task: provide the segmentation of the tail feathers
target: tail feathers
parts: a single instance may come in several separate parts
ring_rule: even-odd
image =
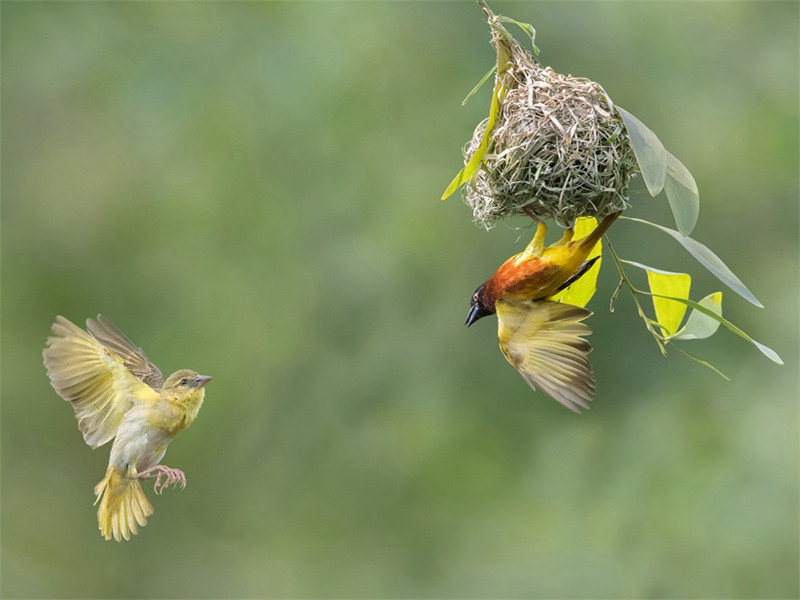
[[[99,501],[98,520],[100,532],[107,541],[113,537],[118,543],[122,539],[129,540],[130,536],[138,534],[138,526],[144,526],[147,522],[147,517],[153,514],[153,508],[143,491],[139,481],[122,475],[115,467],[109,467],[106,476],[97,485],[94,491],[97,498],[95,504]]]
[[[615,221],[622,213],[619,211],[605,217],[589,235],[579,241],[582,247],[587,248],[587,252],[591,251],[591,250]]]

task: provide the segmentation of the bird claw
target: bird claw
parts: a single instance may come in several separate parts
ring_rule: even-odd
[[[162,465],[157,465],[139,474],[138,477],[142,479],[156,479],[154,486],[154,492],[158,495],[162,495],[164,489],[174,485],[180,485],[182,490],[186,488],[186,478],[184,472],[178,469],[172,469]]]

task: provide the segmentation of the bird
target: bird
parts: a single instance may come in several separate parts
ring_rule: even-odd
[[[62,316],[57,316],[43,352],[44,364],[52,386],[61,397],[72,405],[84,441],[95,450],[113,439],[106,476],[94,487],[95,505],[99,502],[98,523],[101,534],[106,540],[129,540],[154,512],[139,482],[144,479],[155,479],[154,492],[159,495],[169,486],[186,486],[185,473],[159,464],[174,436],[194,421],[204,401],[205,386],[212,378],[188,369],[177,370],[164,380],[162,373],[133,342],[106,317],[98,315],[96,319],[87,319],[85,331]]]
[[[621,213],[616,212],[607,216],[585,237],[575,240],[573,227],[567,228],[559,241],[545,248],[544,243],[547,228],[544,222],[539,221],[535,235],[524,251],[506,260],[489,279],[474,291],[465,324],[469,326],[485,316],[497,313],[499,346],[505,358],[534,390],[538,388],[575,413],[587,408],[595,393],[596,379],[588,355],[593,346],[583,338],[592,332],[583,321],[593,313],[585,308],[553,300],[554,296],[574,283],[587,272],[599,257],[587,258],[601,238]]]

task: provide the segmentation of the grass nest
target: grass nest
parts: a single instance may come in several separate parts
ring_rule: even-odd
[[[601,85],[588,79],[559,74],[549,67],[543,67],[511,37],[494,14],[489,14],[489,23],[492,30],[492,43],[500,53],[499,43],[510,58],[502,74],[498,71],[496,77],[504,82],[505,92],[499,100],[499,109],[480,168],[463,189],[465,200],[472,209],[475,221],[488,229],[503,217],[526,214],[541,219],[552,218],[565,227],[581,216],[601,217],[626,208],[628,185],[637,165],[624,123]],[[488,117],[475,130],[471,141],[464,147],[465,163],[480,146],[488,123]]]

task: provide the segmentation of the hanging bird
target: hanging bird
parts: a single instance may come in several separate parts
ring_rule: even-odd
[[[553,296],[575,282],[588,271],[598,257],[587,260],[589,254],[620,213],[618,212],[605,217],[590,234],[573,242],[573,229],[566,229],[563,238],[551,246],[543,247],[547,227],[540,221],[533,239],[523,252],[506,260],[491,277],[474,292],[466,322],[467,327],[486,315],[496,313],[498,318],[498,335],[500,348],[507,361],[514,366],[533,389],[537,387],[574,412],[587,409],[595,391],[595,375],[587,357],[592,345],[582,337],[590,334],[591,330],[583,321],[593,313],[584,308],[551,300]]]
[[[95,486],[96,503],[100,502],[98,513],[99,530],[105,539],[126,540],[139,532],[137,526],[144,526],[153,509],[142,489],[140,479],[155,479],[155,492],[160,495],[166,487],[175,484],[186,485],[185,473],[159,464],[169,444],[177,432],[189,426],[195,419],[203,403],[206,384],[212,379],[190,370],[178,370],[164,381],[161,372],[133,342],[105,317],[99,314],[96,320],[87,319],[88,333],[60,315],[52,326],[54,336],[48,339],[43,358],[52,386],[61,397],[71,403],[86,443],[95,449],[113,439],[106,476]]]

